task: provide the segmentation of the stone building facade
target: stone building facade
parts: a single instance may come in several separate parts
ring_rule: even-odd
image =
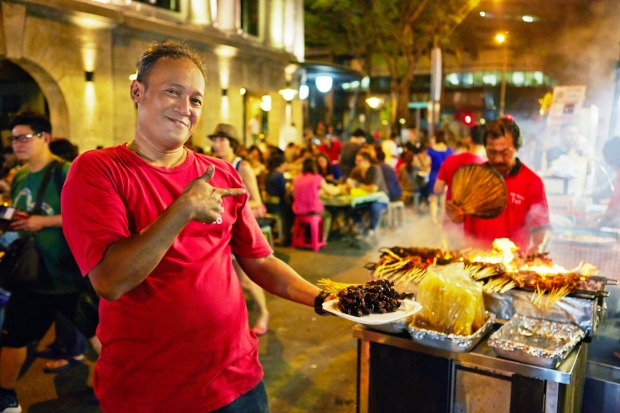
[[[136,114],[135,108],[129,97],[129,83],[140,54],[150,42],[168,40],[187,43],[204,55],[207,66],[207,87],[202,119],[192,139],[193,145],[204,146],[209,144],[206,136],[220,121],[231,123],[244,135],[248,121],[257,115],[261,118],[266,142],[277,144],[279,131],[286,119],[301,125],[301,105],[295,99],[287,112],[286,103],[278,91],[296,83],[297,64],[303,60],[303,0],[85,0],[2,0],[0,4],[0,60],[17,66],[27,73],[40,88],[42,97],[28,97],[29,102],[48,111],[53,125],[53,135],[66,137],[79,146],[80,151],[122,143],[132,138]]]

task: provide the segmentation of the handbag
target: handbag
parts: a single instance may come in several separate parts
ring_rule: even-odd
[[[12,242],[8,247],[0,263],[0,287],[10,291],[21,286],[28,287],[41,284],[49,279],[46,268],[41,258],[36,245],[35,233],[30,232],[25,236],[21,237]],[[47,168],[41,184],[38,190],[34,207],[32,211],[32,215],[37,215],[41,213],[42,198],[51,176],[58,166],[58,162],[54,160],[51,165]]]

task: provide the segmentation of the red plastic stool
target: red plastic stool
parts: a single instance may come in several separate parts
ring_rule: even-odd
[[[295,218],[292,234],[292,247],[308,247],[313,249],[313,251],[318,252],[320,248],[326,245],[325,236],[323,226],[323,217],[320,215],[297,215]],[[306,228],[310,228],[310,240],[306,236]]]

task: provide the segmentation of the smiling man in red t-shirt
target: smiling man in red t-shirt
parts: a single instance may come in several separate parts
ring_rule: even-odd
[[[497,218],[485,219],[466,216],[464,224],[466,243],[470,246],[487,249],[491,249],[493,240],[497,238],[509,238],[519,247],[521,251],[528,254],[541,252],[548,237],[550,224],[548,206],[543,182],[540,177],[517,158],[517,153],[523,142],[518,125],[511,119],[503,118],[488,123],[485,128],[484,141],[488,161],[487,165],[500,173],[504,178],[508,192],[508,202],[504,211]]]
[[[249,329],[246,305],[240,283],[233,269],[231,254],[235,255],[241,267],[252,280],[273,294],[309,306],[322,313],[321,305],[328,294],[300,277],[293,269],[274,256],[253,215],[240,176],[229,163],[191,151],[184,146],[199,122],[205,94],[205,77],[200,56],[187,46],[170,43],[154,43],[143,55],[139,63],[137,77],[130,85],[130,97],[137,106],[137,121],[134,137],[129,143],[84,153],[73,163],[62,192],[63,224],[67,239],[83,275],[88,275],[101,299],[99,307],[100,323],[97,332],[103,346],[95,370],[94,385],[103,413],[192,412],[222,411],[231,412],[268,412],[268,404],[258,352],[257,336]]]

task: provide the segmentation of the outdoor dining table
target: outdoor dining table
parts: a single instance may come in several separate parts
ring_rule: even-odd
[[[389,202],[389,196],[384,192],[376,192],[358,196],[353,196],[349,194],[340,194],[332,196],[321,196],[321,201],[325,207],[338,207],[345,208],[350,207],[351,209],[363,204],[376,201],[388,204]]]
[[[323,195],[320,197],[321,201],[325,207],[330,213],[325,227],[331,229],[331,223],[334,216],[340,214],[344,215],[345,219],[350,217],[350,211],[364,204],[372,202],[381,202],[389,204],[389,196],[384,192],[376,192],[362,195],[341,194],[329,196]],[[353,225],[347,223],[340,234],[354,246],[358,246],[353,233]],[[326,235],[326,241],[329,237],[329,231]]]

